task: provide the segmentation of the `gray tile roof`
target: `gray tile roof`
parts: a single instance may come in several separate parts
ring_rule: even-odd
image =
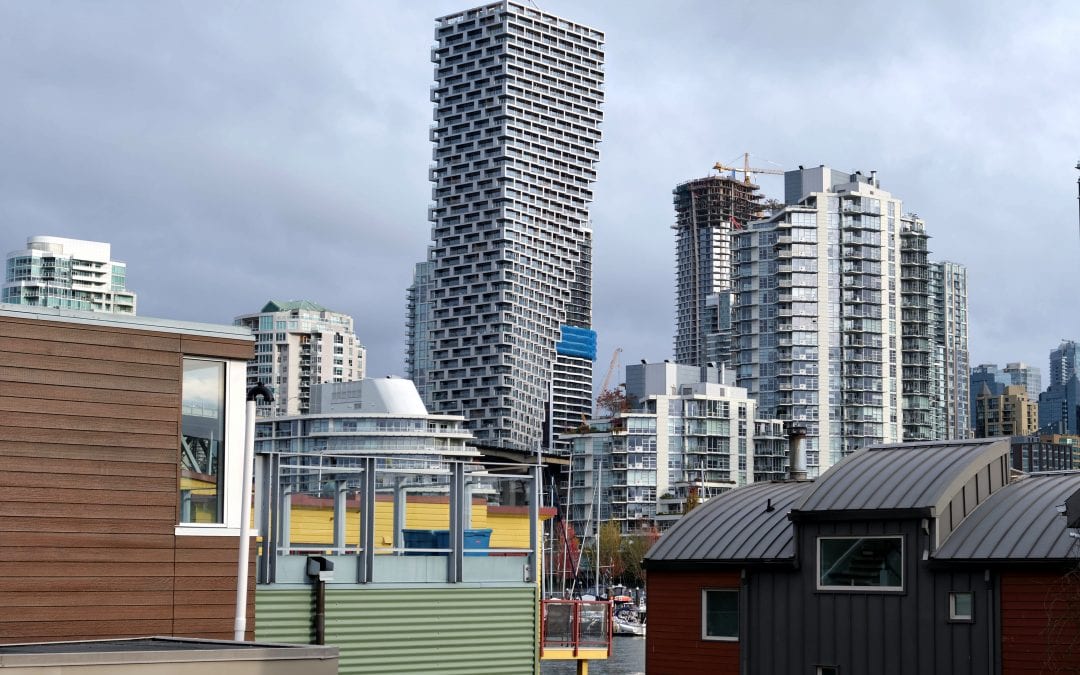
[[[950,497],[976,472],[995,459],[1009,452],[1008,438],[916,443],[875,446],[858,451],[843,459],[815,481],[813,487],[794,508],[797,513],[878,510],[914,510],[934,508]]]
[[[1080,471],[1043,474],[1033,474],[1012,483],[993,494],[969,515],[945,541],[934,555],[936,559],[983,561],[1006,560],[1014,561],[1031,560],[1077,560],[1080,556],[1080,540],[1067,535],[1065,517],[1059,514],[1056,507],[1080,489]]]
[[[759,562],[794,559],[792,523],[787,516],[789,510],[812,483],[806,482],[770,482],[754,484],[732,490],[713,498],[684,517],[662,536],[645,557],[646,564],[669,562],[747,561],[751,560]]]

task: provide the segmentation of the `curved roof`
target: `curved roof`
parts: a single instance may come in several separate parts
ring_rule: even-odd
[[[915,442],[870,447],[856,452],[840,461],[815,481],[813,489],[806,492],[801,502],[793,508],[796,513],[865,511],[870,510],[914,510],[940,508],[975,474],[1009,452],[1009,438],[992,438],[920,443]]]
[[[808,482],[770,482],[753,484],[731,490],[711,499],[685,516],[666,532],[645,556],[646,563],[733,561],[777,561],[794,559],[792,522],[786,517],[791,507],[812,484]]]
[[[1080,490],[1080,471],[1042,474],[1031,474],[1004,487],[992,495],[959,524],[934,555],[936,559],[981,561],[1002,560],[1019,561],[1033,559],[1041,561],[1054,560],[1075,560],[1080,557],[1080,540],[1069,536],[1066,530],[1066,519],[1056,508]]]

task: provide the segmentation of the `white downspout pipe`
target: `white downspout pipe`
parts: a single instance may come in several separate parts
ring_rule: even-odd
[[[236,604],[234,624],[234,641],[244,641],[246,630],[246,617],[248,574],[251,529],[252,490],[254,455],[256,400],[261,396],[268,402],[273,402],[273,395],[267,387],[260,383],[248,390],[246,400],[245,423],[245,440],[243,462],[243,481],[241,489],[241,515],[238,558]]]

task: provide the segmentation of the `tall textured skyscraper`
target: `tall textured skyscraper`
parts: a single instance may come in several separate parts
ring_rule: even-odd
[[[591,228],[588,211],[599,153],[603,73],[603,33],[516,2],[503,1],[438,18],[432,57],[435,67],[432,183],[430,268],[421,267],[410,291],[408,369],[432,413],[465,415],[478,444],[534,452],[552,427],[555,433],[580,423],[580,414],[590,411],[595,338],[591,330]]]
[[[676,245],[676,321],[674,341],[675,363],[703,366],[710,362],[717,363],[730,362],[731,342],[731,232],[745,226],[760,210],[758,186],[726,176],[710,176],[681,183],[674,190]]]
[[[111,247],[108,243],[47,236],[28,237],[26,248],[8,253],[6,257],[5,276],[0,302],[35,306],[134,315],[136,311],[136,294],[126,289],[126,263],[111,259]]]

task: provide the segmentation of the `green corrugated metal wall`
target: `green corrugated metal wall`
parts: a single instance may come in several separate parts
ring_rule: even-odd
[[[256,640],[271,642],[309,644],[313,641],[312,616],[314,609],[313,594],[310,589],[288,590],[265,590],[257,587],[256,596],[256,617],[255,626]]]
[[[352,588],[327,590],[326,642],[340,649],[340,673],[403,674],[526,675],[537,672],[536,588],[532,587],[472,587],[460,585],[453,587],[419,588]],[[258,589],[256,596],[256,639],[280,642],[309,642],[310,636],[311,590]]]

